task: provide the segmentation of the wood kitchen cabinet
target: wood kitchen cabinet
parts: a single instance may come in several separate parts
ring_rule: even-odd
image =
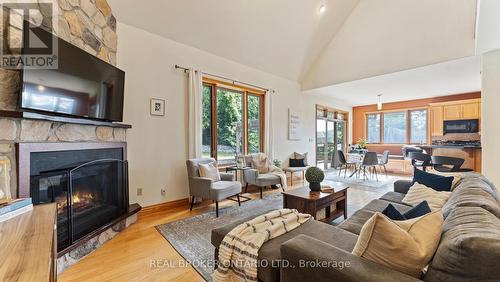
[[[468,101],[463,101],[452,104],[443,105],[444,113],[444,120],[459,120],[476,119],[480,119],[480,113],[481,103],[479,99],[475,99]]]
[[[478,102],[474,103],[470,103],[461,105],[461,114],[462,114],[461,118],[464,119],[479,119],[480,117],[480,103],[476,103]]]
[[[461,119],[462,115],[462,106],[460,105],[446,105],[448,106],[444,106],[444,120],[457,120]]]
[[[431,126],[431,135],[432,137],[439,136],[443,136],[444,134],[443,123],[444,119],[443,110],[443,106],[431,106],[430,110]]]
[[[481,119],[481,99],[471,99],[469,100],[465,100],[430,104],[430,131],[432,137],[439,137],[444,135],[444,129],[443,127],[444,121],[453,120]]]

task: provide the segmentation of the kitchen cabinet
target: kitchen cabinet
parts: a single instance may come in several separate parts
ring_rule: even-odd
[[[459,120],[476,119],[480,119],[480,101],[474,100],[469,101],[463,101],[459,104],[443,105],[444,112],[444,120]]]
[[[461,114],[462,114],[461,118],[464,119],[479,119],[480,117],[480,103],[467,103],[469,104],[465,104],[461,105]]]
[[[444,135],[444,129],[443,127],[444,121],[453,120],[481,119],[481,99],[468,99],[470,100],[450,101],[452,102],[434,103],[429,105],[430,113],[429,118],[430,116],[430,129],[431,137],[440,137]]]
[[[446,105],[448,106],[444,106],[444,120],[457,120],[461,119],[462,115],[462,105]]]
[[[442,136],[444,135],[443,124],[444,117],[443,114],[443,106],[432,106],[430,109],[431,117],[430,115],[431,121],[431,136],[433,137]]]

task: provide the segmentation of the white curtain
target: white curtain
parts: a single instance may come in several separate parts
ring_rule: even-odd
[[[273,142],[273,135],[272,120],[273,120],[272,113],[272,96],[274,95],[274,91],[267,91],[265,97],[265,141],[264,152],[272,162],[273,159],[274,161]]]
[[[202,155],[202,94],[203,87],[202,84],[202,72],[191,68],[189,70],[189,84],[188,88],[189,94],[189,115],[188,119],[189,131],[188,135],[189,143],[189,158],[200,158]]]

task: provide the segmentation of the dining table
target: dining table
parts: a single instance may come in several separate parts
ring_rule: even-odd
[[[349,177],[350,178],[352,178],[355,174],[357,178],[358,177],[359,177],[361,172],[361,168],[366,151],[361,153],[359,152],[348,153],[347,156],[347,161],[355,164],[355,169]],[[379,161],[382,155],[381,154],[377,154]]]

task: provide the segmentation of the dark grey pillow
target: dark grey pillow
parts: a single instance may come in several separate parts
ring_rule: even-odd
[[[437,191],[451,191],[452,185],[454,178],[453,176],[449,177],[440,176],[436,174],[428,173],[418,169],[415,166],[414,173],[413,184],[417,182],[424,185]]]

